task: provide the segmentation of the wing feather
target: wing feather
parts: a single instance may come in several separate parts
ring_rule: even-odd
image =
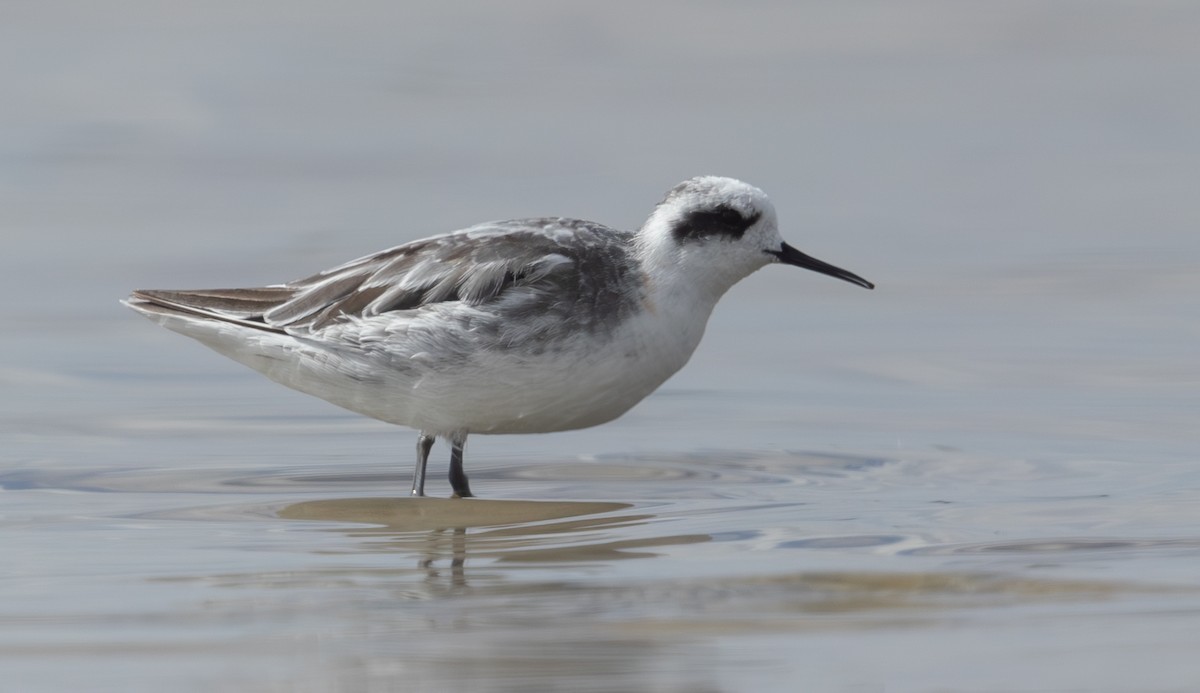
[[[398,311],[407,311],[455,300],[477,307],[500,299],[518,289],[526,299],[580,305],[598,300],[600,288],[585,276],[585,266],[599,264],[607,275],[629,264],[629,234],[590,222],[570,219],[551,218],[495,222],[391,248],[287,284],[251,289],[137,292],[136,298],[174,309],[293,334],[311,334],[336,323]]]

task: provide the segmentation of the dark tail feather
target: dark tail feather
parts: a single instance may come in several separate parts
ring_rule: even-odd
[[[266,330],[282,332],[281,328],[267,324],[263,318],[264,313],[293,297],[295,290],[287,287],[266,287],[250,289],[161,290],[135,290],[130,296],[131,301],[179,312],[235,323]]]

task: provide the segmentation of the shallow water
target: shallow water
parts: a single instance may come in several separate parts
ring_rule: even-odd
[[[0,44],[21,59],[0,62],[10,97],[0,117],[0,278],[0,554],[0,690],[181,691],[477,690],[1192,691],[1200,684],[1194,637],[1200,630],[1200,246],[1197,160],[1200,156],[1199,10],[1179,3],[895,3],[645,7],[635,19],[626,10],[525,3],[516,9],[365,2],[337,14],[314,7],[212,3],[202,11],[136,3],[102,11],[87,3],[23,5],[0,23]],[[875,293],[785,268],[767,268],[729,293],[690,366],[624,418],[600,428],[547,436],[472,437],[466,464],[479,499],[406,498],[416,434],[363,419],[286,390],[116,305],[129,288],[255,284],[290,279],[379,248],[489,218],[566,213],[633,227],[675,181],[707,171],[748,178],[774,196],[789,241],[878,283]],[[447,496],[445,447],[431,460],[429,492]]]

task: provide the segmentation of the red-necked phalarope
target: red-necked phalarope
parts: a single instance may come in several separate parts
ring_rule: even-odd
[[[282,384],[377,419],[419,430],[412,495],[423,496],[426,461],[437,436],[451,442],[450,481],[456,497],[472,496],[461,462],[467,434],[538,433],[589,427],[615,419],[651,393],[688,361],[719,298],[734,284],[769,263],[784,263],[813,270],[871,289],[874,285],[857,275],[801,253],[780,238],[774,206],[760,189],[731,178],[698,176],[673,188],[636,233],[576,219],[543,218],[493,222],[391,248],[297,281],[258,288],[202,290],[137,290],[124,303],[165,327],[191,337]]]

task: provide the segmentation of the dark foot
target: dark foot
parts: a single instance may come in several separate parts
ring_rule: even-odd
[[[449,473],[449,480],[453,490],[452,498],[468,498],[473,496],[470,490],[468,480],[463,469],[463,448],[465,441],[465,436],[458,438],[452,439],[452,446]]]

